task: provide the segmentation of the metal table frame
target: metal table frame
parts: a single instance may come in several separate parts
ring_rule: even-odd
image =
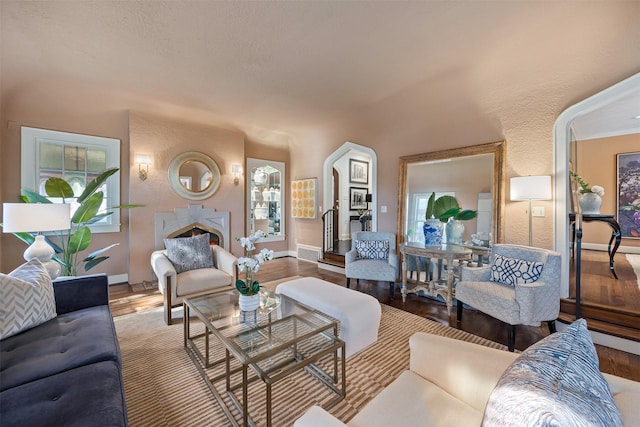
[[[338,325],[336,321],[321,313],[284,296],[280,296],[288,303],[301,308],[307,313],[312,312],[327,320],[326,325],[318,327],[303,316],[295,313],[272,321],[271,314],[261,315],[256,312],[243,313],[249,322],[254,321],[255,325],[233,337],[250,334],[256,334],[274,343],[269,350],[250,356],[231,339],[218,330],[192,302],[190,298],[184,299],[184,347],[216,400],[233,426],[256,426],[249,413],[248,398],[248,385],[259,379],[263,381],[266,387],[266,397],[265,408],[268,427],[272,426],[272,386],[280,380],[299,370],[303,369],[333,392],[337,396],[324,405],[325,409],[331,408],[346,396],[346,379],[345,342],[338,338]],[[241,414],[242,420],[239,425],[215,385],[222,382],[227,395]],[[289,322],[293,328],[293,339],[288,341],[278,340],[271,331],[279,326],[286,326]],[[310,340],[321,338],[327,344],[311,354],[303,354],[301,347]],[[293,356],[265,369],[259,364],[285,351],[291,351]],[[211,336],[225,347],[225,356],[211,361]],[[196,335],[191,335],[191,318],[192,313],[202,322],[206,331]],[[328,373],[316,364],[320,360],[333,354],[332,372]],[[224,373],[209,378],[207,369],[224,363]],[[306,325],[311,326],[312,331],[298,336],[297,328]],[[197,347],[194,342],[199,339],[204,339],[204,355]],[[240,367],[231,367],[233,358],[240,363]],[[241,377],[239,381],[234,379],[239,373]],[[261,322],[260,316],[267,316]],[[241,395],[236,395],[239,390]]]

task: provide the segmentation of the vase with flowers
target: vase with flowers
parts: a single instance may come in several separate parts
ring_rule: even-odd
[[[602,201],[602,197],[605,193],[603,187],[596,185],[591,186],[579,175],[576,172],[570,171],[571,176],[580,187],[577,191],[581,194],[579,201],[582,214],[599,214]]]
[[[256,241],[267,236],[261,229],[256,232],[248,237],[237,238],[244,249],[244,256],[239,258],[237,263],[239,272],[245,272],[245,280],[237,279],[236,284],[236,288],[240,294],[239,300],[239,304],[241,311],[254,311],[260,306],[260,286],[258,281],[254,279],[255,274],[263,263],[272,259],[274,255],[274,251],[264,248],[259,252],[254,254]]]

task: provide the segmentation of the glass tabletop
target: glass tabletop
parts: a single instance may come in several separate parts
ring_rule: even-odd
[[[276,354],[294,345],[297,351],[305,352],[305,347],[314,352],[317,348],[333,345],[336,339],[336,320],[283,295],[271,293],[272,298],[266,297],[261,300],[261,306],[255,311],[246,312],[239,310],[237,291],[232,290],[220,293],[185,299],[185,303],[225,345],[241,361],[250,362],[272,354]]]

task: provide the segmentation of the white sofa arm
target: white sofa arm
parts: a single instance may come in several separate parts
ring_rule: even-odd
[[[155,251],[151,254],[150,262],[153,270],[158,279],[159,290],[164,294],[167,287],[167,279],[170,279],[172,283],[175,283],[177,274],[173,264],[169,260],[163,250]]]
[[[294,427],[345,427],[347,426],[322,408],[316,405],[311,407],[305,414],[294,422]]]
[[[232,276],[233,280],[231,286],[235,287],[235,283],[237,278],[237,258],[232,254],[223,248],[217,245],[211,245],[212,252],[214,259],[215,266],[220,270]]]
[[[491,348],[472,343],[431,334],[418,332],[410,337],[410,369],[417,374],[436,385],[455,397],[465,402],[478,411],[483,412],[487,401],[492,391],[506,368],[517,358],[518,354]]]

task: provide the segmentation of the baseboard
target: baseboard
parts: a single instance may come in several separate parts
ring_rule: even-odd
[[[108,278],[108,284],[111,285],[119,284],[124,283],[128,283],[128,275],[129,274],[125,273],[123,274],[113,275],[109,275]]]
[[[585,249],[608,252],[608,245],[604,244],[582,243],[581,246],[584,250]],[[640,247],[626,246],[621,245],[618,249],[616,253],[625,253],[640,254]]]

